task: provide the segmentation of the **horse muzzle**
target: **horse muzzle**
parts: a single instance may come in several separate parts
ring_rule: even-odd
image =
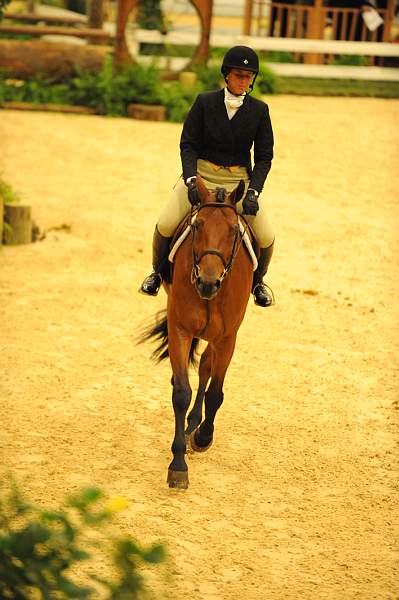
[[[198,293],[201,299],[209,300],[215,297],[219,291],[221,286],[221,279],[211,280],[205,280],[198,276],[195,280],[195,286]]]

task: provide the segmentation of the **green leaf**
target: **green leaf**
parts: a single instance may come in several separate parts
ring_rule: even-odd
[[[83,550],[76,548],[77,549],[72,549],[70,553],[71,559],[72,559],[77,562],[86,560],[90,558],[91,554]]]
[[[68,505],[78,509],[80,511],[85,512],[88,506],[96,502],[103,497],[102,491],[98,488],[92,487],[94,488],[86,488],[82,490],[79,494],[69,496],[67,502]]]
[[[144,552],[142,555],[143,558],[146,562],[154,564],[158,564],[164,561],[166,557],[165,548],[160,544],[154,544],[150,550]]]

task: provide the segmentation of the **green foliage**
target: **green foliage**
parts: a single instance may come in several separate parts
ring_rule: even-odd
[[[296,62],[294,57],[292,53],[288,52],[280,51],[273,51],[265,53],[265,58],[266,62],[277,63],[294,63]]]
[[[185,90],[179,82],[163,83],[159,69],[154,65],[149,66],[133,65],[115,69],[111,58],[107,58],[100,72],[79,71],[70,79],[60,82],[53,82],[39,77],[30,81],[24,81],[0,78],[0,102],[9,101],[81,105],[93,108],[100,114],[126,116],[128,103],[138,103],[150,105],[161,104],[166,105],[167,117],[170,121],[180,122],[184,120],[197,94],[201,92],[218,89],[223,81],[219,66],[208,66],[198,65],[193,68],[197,76],[197,86],[192,90]],[[261,93],[274,93],[277,86],[277,78],[267,67],[262,67],[256,86]]]
[[[32,598],[40,600],[92,599],[98,597],[98,589],[102,588],[101,597],[105,600],[133,600],[147,597],[148,593],[141,570],[141,566],[158,564],[165,561],[164,547],[157,543],[145,549],[128,537],[114,538],[107,542],[99,538],[98,531],[105,528],[112,519],[113,513],[124,507],[124,499],[107,500],[102,491],[96,488],[90,488],[68,497],[64,505],[58,510],[45,510],[27,503],[17,487],[12,483],[0,493],[0,597],[5,600],[28,600]],[[114,573],[113,578],[105,577],[103,571],[100,576],[82,567],[93,557],[89,549],[96,548],[96,558],[101,551],[106,555]],[[83,582],[72,575],[78,565]]]
[[[67,8],[65,5],[64,0],[41,0],[41,3],[45,5],[54,6],[60,8]],[[70,11],[72,9],[68,7]]]
[[[99,114],[125,116],[130,102],[150,105],[161,104],[166,106],[168,119],[177,122],[183,122],[198,92],[218,89],[222,80],[219,61],[216,66],[212,60],[208,66],[197,65],[193,68],[197,76],[197,84],[194,90],[187,91],[177,82],[164,82],[161,78],[161,72],[154,64],[149,66],[132,65],[117,69],[113,65],[112,59],[108,58],[99,72],[79,71],[73,76],[63,81],[53,81],[39,77],[29,81],[16,80],[0,75],[0,102],[13,101],[47,104],[83,105],[94,108]],[[254,95],[281,93],[358,96],[399,97],[399,84],[392,82],[377,82],[279,77],[267,67],[265,61],[262,61],[260,71],[254,87]]]
[[[168,44],[160,43],[153,43],[141,42],[139,52],[141,56],[154,56],[177,57],[183,57],[191,58],[195,51],[195,46],[191,45],[179,45],[167,43]]]
[[[20,202],[20,197],[18,193],[8,183],[2,179],[0,174],[0,198],[3,202],[7,204],[16,203]]]
[[[44,103],[82,105],[94,108],[99,114],[116,115],[125,115],[128,103],[157,104],[162,102],[163,95],[159,72],[155,66],[145,67],[137,65],[129,66],[116,70],[113,65],[112,59],[108,58],[99,72],[79,71],[70,79],[60,82],[54,82],[41,77],[28,81],[0,78],[0,102],[9,101],[29,102],[38,104]]]
[[[202,92],[202,87],[199,83],[193,90],[187,90],[183,89],[180,83],[176,81],[166,84],[165,84],[162,95],[162,103],[166,108],[167,116],[168,120],[175,122],[182,122],[186,117],[198,93]]]
[[[164,17],[162,12],[160,0],[140,0],[137,18],[137,22],[140,27],[144,29],[157,30],[165,33],[167,30]]]
[[[6,39],[19,40],[21,41],[35,39],[35,36],[29,35],[30,34],[16,33],[5,33],[1,32],[0,35],[0,39]],[[1,19],[0,17],[0,21],[1,23]]]
[[[367,65],[368,60],[366,56],[354,55],[339,55],[334,58],[333,63],[335,65],[359,66],[363,66]]]
[[[16,80],[12,79],[0,79],[0,102],[5,101],[9,101],[38,103],[68,104],[73,103],[73,98],[70,87],[65,83],[54,84],[50,85],[45,79],[39,76],[37,79],[29,81]]]
[[[339,79],[324,79],[295,77],[280,77],[279,82],[279,93],[286,94],[325,96],[371,97],[399,98],[399,82],[388,82]]]
[[[224,85],[224,79],[220,69],[220,65],[203,65],[199,64],[194,66],[193,70],[197,75],[198,81],[200,81],[203,87],[204,91],[210,91],[215,90],[221,87],[221,84]]]
[[[145,67],[139,65],[129,66],[116,70],[113,65],[112,58],[107,58],[100,72],[96,73],[85,71],[81,71],[69,82],[72,99],[72,103],[76,105],[83,105],[95,108],[100,114],[115,115],[125,115],[128,103],[156,104],[160,103],[162,95],[159,73],[155,66]]]
[[[229,47],[212,47],[210,51],[210,59],[217,59],[219,64],[219,69],[222,62],[222,60],[224,56],[229,49]]]
[[[65,0],[65,2],[62,2],[62,0],[60,0],[64,7],[65,8],[71,11],[79,13],[84,15],[87,12],[86,7],[86,0]]]
[[[2,20],[3,16],[4,10],[6,7],[10,2],[10,0],[0,0],[0,21]]]
[[[264,64],[261,64],[259,74],[256,80],[255,87],[258,87],[261,93],[266,94],[273,94],[278,91],[279,81],[279,77],[270,69]]]

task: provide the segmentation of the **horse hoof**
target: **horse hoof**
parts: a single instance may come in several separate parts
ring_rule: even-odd
[[[198,428],[192,432],[189,439],[191,449],[196,452],[204,452],[206,451],[212,446],[213,440],[207,445],[205,446],[198,446],[195,441],[195,435],[198,429]]]
[[[187,489],[189,484],[188,475],[188,471],[175,471],[168,468],[168,473],[167,482],[170,488],[181,489]]]

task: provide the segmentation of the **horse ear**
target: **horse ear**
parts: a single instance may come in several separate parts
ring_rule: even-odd
[[[202,204],[208,198],[209,194],[209,192],[204,183],[200,175],[196,175],[196,181],[198,190]]]
[[[233,203],[238,203],[242,197],[244,193],[245,189],[245,184],[243,180],[240,180],[240,181],[237,187],[231,192],[230,197]]]

